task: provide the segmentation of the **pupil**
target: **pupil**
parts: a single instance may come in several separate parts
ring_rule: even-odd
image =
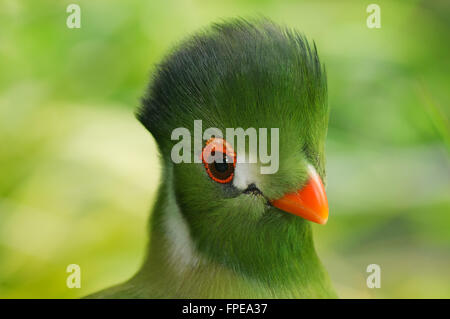
[[[219,172],[222,173],[226,172],[228,168],[228,163],[220,163],[214,162],[215,169]]]

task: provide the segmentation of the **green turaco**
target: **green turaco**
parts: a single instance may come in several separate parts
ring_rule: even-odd
[[[212,25],[182,43],[159,65],[137,114],[138,118],[154,137],[161,155],[162,169],[161,183],[149,224],[150,239],[144,263],[138,272],[128,281],[87,297],[95,298],[336,298],[328,276],[316,254],[310,222],[325,224],[328,217],[328,206],[322,182],[325,178],[325,158],[324,149],[328,120],[326,75],[315,46],[311,46],[301,34],[265,19],[250,21],[237,19]],[[256,161],[249,160],[253,151],[246,135],[244,147],[234,149],[235,142],[215,135],[210,139],[201,141],[200,149],[194,148],[195,123],[201,120],[202,128],[215,128],[225,133],[228,128],[254,129],[259,134],[267,128],[268,154],[278,152],[276,170],[265,174],[261,168],[268,165],[257,156]],[[181,127],[191,134],[191,140],[185,141],[192,149],[183,149],[183,157],[192,161],[174,161],[173,153],[181,139],[172,133]],[[223,161],[210,157],[219,154]]]

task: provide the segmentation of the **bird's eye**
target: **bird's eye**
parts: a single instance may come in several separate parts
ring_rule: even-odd
[[[211,179],[219,183],[229,183],[233,179],[236,162],[236,155],[231,145],[222,138],[212,138],[208,140],[202,152],[202,160],[207,172]]]

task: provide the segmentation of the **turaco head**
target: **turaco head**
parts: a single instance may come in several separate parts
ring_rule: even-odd
[[[277,263],[284,265],[278,269],[293,267],[291,258],[305,258],[314,251],[311,240],[310,223],[326,224],[328,217],[328,206],[324,188],[324,147],[328,118],[326,77],[315,47],[310,45],[303,36],[292,30],[280,27],[265,19],[252,22],[239,19],[214,25],[183,42],[159,65],[138,113],[138,118],[154,136],[163,160],[163,178],[168,200],[186,226],[195,248],[202,257],[247,273],[255,273],[275,268]],[[226,130],[234,129],[236,134],[230,137]],[[217,134],[211,134],[210,127]]]

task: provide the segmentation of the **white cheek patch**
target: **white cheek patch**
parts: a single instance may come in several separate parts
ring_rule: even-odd
[[[176,203],[173,193],[169,189],[168,203],[165,209],[165,223],[164,223],[167,239],[169,243],[169,257],[172,264],[178,272],[179,274],[183,274],[184,271],[196,266],[202,262],[202,260],[198,254],[193,242],[187,225]]]
[[[180,215],[174,215],[167,211],[166,224],[166,228],[168,239],[171,245],[171,255],[172,263],[177,266],[179,271],[181,272],[189,266],[194,266],[199,263],[199,259],[197,255],[195,250],[194,245],[190,236],[189,231],[185,222]]]

